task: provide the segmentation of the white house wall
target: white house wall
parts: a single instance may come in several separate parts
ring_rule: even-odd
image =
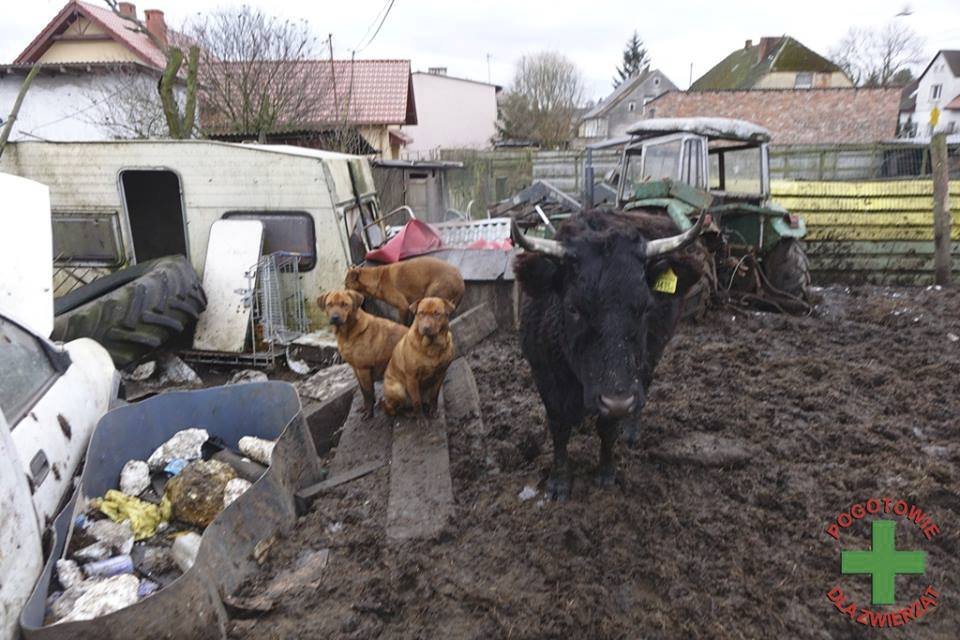
[[[496,89],[493,85],[426,73],[414,73],[412,77],[417,111],[418,125],[403,126],[402,131],[413,138],[413,142],[405,147],[406,155],[415,157],[419,154],[441,148],[489,148],[496,131],[497,108],[496,99]]]
[[[944,106],[960,94],[960,78],[954,76],[942,53],[938,53],[919,83],[916,96],[916,106],[913,116],[913,121],[917,126],[917,138],[929,138],[930,132],[928,125],[930,118],[930,114],[934,106],[940,109],[940,114],[937,129],[954,133],[960,132],[960,111],[952,110],[945,110]],[[933,100],[931,91],[934,85],[941,85],[940,97]],[[953,130],[949,131],[952,122]]]

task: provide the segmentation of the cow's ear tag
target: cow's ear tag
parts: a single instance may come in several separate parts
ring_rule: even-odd
[[[657,279],[654,284],[654,290],[658,292],[672,294],[676,293],[678,281],[677,276],[671,267],[668,267]]]

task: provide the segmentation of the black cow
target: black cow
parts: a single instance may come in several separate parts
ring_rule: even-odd
[[[571,217],[559,229],[555,241],[537,239],[515,232],[515,240],[527,250],[515,260],[515,272],[525,295],[521,318],[522,351],[532,368],[534,379],[544,404],[554,444],[554,463],[547,487],[552,499],[565,500],[569,495],[571,479],[566,447],[572,429],[588,415],[596,415],[601,444],[600,461],[596,482],[610,487],[616,478],[613,451],[622,418],[629,421],[628,434],[636,438],[640,409],[644,406],[653,373],[682,313],[684,293],[702,277],[704,260],[701,242],[683,250],[698,238],[705,218],[702,214],[694,227],[678,235],[672,222],[664,216],[608,210],[591,210]],[[668,291],[675,282],[675,292],[654,290],[657,282]]]

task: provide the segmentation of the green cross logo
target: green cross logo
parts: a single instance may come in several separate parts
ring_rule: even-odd
[[[895,578],[897,574],[925,574],[925,551],[896,551],[895,546],[895,522],[891,520],[873,520],[872,525],[872,543],[870,551],[841,551],[841,574],[870,574],[872,579],[872,604],[877,605],[895,605]]]

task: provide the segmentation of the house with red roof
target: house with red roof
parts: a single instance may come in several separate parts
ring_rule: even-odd
[[[378,155],[385,159],[397,159],[412,138],[401,129],[418,123],[410,61],[391,59],[363,59],[359,60],[307,60],[295,62],[264,62],[263,65],[283,65],[274,71],[277,77],[307,79],[293,90],[304,94],[272,101],[281,107],[274,123],[267,132],[259,132],[243,121],[256,121],[256,114],[251,113],[249,118],[238,117],[236,106],[246,102],[241,99],[243,71],[232,72],[237,63],[219,63],[201,70],[201,81],[225,93],[237,96],[232,115],[217,113],[211,105],[201,103],[200,120],[203,131],[208,137],[229,141],[258,141],[273,144],[286,144],[323,149],[338,149],[364,155]],[[284,91],[283,83],[278,83],[267,90]],[[258,103],[254,100],[251,106],[255,109]]]
[[[148,9],[139,17],[135,4],[119,2],[119,16],[103,5],[70,0],[26,46],[13,62],[0,65],[0,119],[9,113],[24,78],[32,66],[39,63],[40,71],[25,98],[11,136],[11,140],[102,140],[159,136],[165,131],[156,85],[166,61],[163,47],[174,33],[168,30],[162,10]],[[144,33],[123,16],[141,20],[150,33]]]

